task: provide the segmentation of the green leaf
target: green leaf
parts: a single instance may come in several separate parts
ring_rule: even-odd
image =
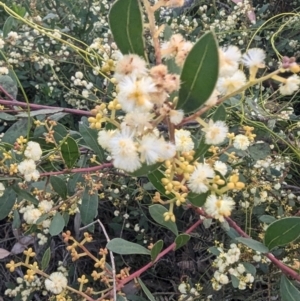
[[[170,221],[165,221],[164,218],[163,214],[168,211],[165,207],[159,204],[156,204],[149,207],[149,212],[152,218],[159,224],[173,232],[176,236],[178,235],[178,231],[176,223],[173,222],[169,220]]]
[[[3,38],[5,38],[9,35],[8,34],[12,29],[14,25],[15,19],[11,16],[9,16],[6,20],[3,27]]]
[[[69,213],[67,212],[63,212],[63,216],[62,214],[65,224],[66,225],[67,225],[69,221],[70,217]]]
[[[173,198],[175,196],[172,194],[166,194],[166,192],[163,184],[162,183],[161,179],[166,177],[165,176],[161,171],[157,169],[157,170],[154,171],[148,174],[148,178],[149,180],[152,184],[158,191],[159,192],[163,195],[169,199]]]
[[[142,13],[140,5],[139,0],[117,0],[112,6],[109,15],[109,25],[115,41],[118,47],[123,54],[136,54],[140,56],[144,57],[144,53],[145,49],[143,35],[143,28]]]
[[[13,212],[13,218],[12,227],[13,229],[17,229],[21,226],[21,222],[20,215],[17,209],[16,208]]]
[[[239,279],[235,276],[231,274],[230,277],[231,277],[232,285],[234,288],[238,288],[239,284]]]
[[[220,252],[216,246],[213,246],[208,248],[209,252],[216,256],[219,256],[221,252]]]
[[[151,261],[154,262],[161,251],[163,247],[163,242],[164,241],[161,240],[157,241],[154,245],[151,250]]]
[[[246,262],[241,263],[243,264],[247,272],[248,272],[253,276],[255,277],[256,273],[256,269],[255,266],[250,263]]]
[[[249,247],[250,248],[261,253],[268,253],[269,251],[269,249],[263,244],[258,241],[252,239],[252,238],[239,237],[235,239],[237,240],[237,241],[242,243]]]
[[[77,189],[77,185],[78,183],[82,183],[84,180],[82,176],[82,173],[78,173],[74,174],[71,174],[70,178],[67,184],[67,190],[70,196],[74,195]]]
[[[265,245],[271,250],[276,247],[286,245],[292,242],[297,239],[300,235],[300,217],[288,217],[277,220],[269,225],[267,229],[265,234],[264,241]]]
[[[12,76],[6,75],[0,75],[0,86],[1,86],[5,89],[7,93],[15,99],[17,95],[18,91],[18,87],[16,82],[10,77]]]
[[[203,134],[200,139],[199,143],[196,150],[195,151],[194,159],[196,160],[197,159],[205,155],[208,150],[210,147],[210,145],[206,144],[205,141],[205,137]]]
[[[153,172],[157,170],[162,164],[163,163],[158,163],[151,165],[147,165],[146,163],[142,163],[142,167],[137,170],[133,172],[129,173],[130,175],[134,177],[138,177],[147,176],[148,174]]]
[[[48,267],[50,260],[51,256],[51,252],[50,247],[48,247],[44,254],[42,258],[41,265],[42,271],[46,271],[44,270]]]
[[[69,137],[67,137],[67,138],[61,146],[61,152],[63,159],[65,163],[68,168],[72,168],[78,159],[80,155],[79,149],[77,144],[75,140],[73,138]]]
[[[49,217],[51,215],[48,213],[44,213],[46,214],[42,214],[36,221],[35,224],[37,224],[37,225],[41,223]]]
[[[226,120],[226,116],[227,116],[226,110],[223,104],[219,105],[213,114],[212,119],[214,121],[219,121],[217,120],[224,121]]]
[[[83,224],[86,225],[92,222],[97,215],[98,207],[98,197],[97,193],[91,194],[90,195],[89,190],[87,187],[84,192],[82,197],[82,201],[79,207],[81,218]]]
[[[20,189],[20,187],[16,184],[12,186],[13,190],[17,193],[18,196],[29,201],[30,202],[35,205],[38,205],[39,203],[39,201],[30,193],[24,190]]]
[[[248,150],[250,154],[250,155],[255,161],[265,159],[271,152],[271,150],[269,144],[265,143],[256,143],[256,144],[249,146]]]
[[[185,113],[190,113],[200,108],[208,99],[211,95],[215,87],[217,81],[218,75],[219,58],[217,41],[213,33],[209,32],[200,38],[192,48],[185,61],[180,78],[182,84],[179,91],[179,96],[177,108],[183,109]]]
[[[189,192],[187,198],[194,206],[198,207],[202,207],[206,201],[208,194],[208,193],[197,194],[192,192]]]
[[[259,220],[264,223],[269,224],[277,220],[276,219],[276,218],[272,216],[268,215],[263,215],[259,217]]]
[[[97,140],[98,136],[98,134],[97,130],[89,128],[86,124],[82,122],[82,123],[79,124],[79,131],[88,147],[92,150],[94,151],[100,162],[103,162],[105,157],[104,155],[104,151],[99,144]]]
[[[58,123],[53,127],[54,133],[54,139],[57,144],[58,144],[65,139],[66,136],[67,138],[68,132],[67,130],[62,124]]]
[[[50,225],[49,230],[49,232],[51,236],[55,236],[61,233],[64,227],[65,227],[65,223],[64,219],[60,213],[58,211],[53,218]]]
[[[15,5],[17,4],[12,4],[12,10],[16,13],[21,17],[23,18],[25,16],[26,12],[26,8],[21,6]]]
[[[170,26],[166,24],[164,27],[163,34],[164,40],[170,40],[171,36],[173,35],[173,31],[171,27]]]
[[[283,274],[282,273],[280,284],[280,290],[281,300],[284,301],[299,301],[300,299],[300,292],[287,277]]]
[[[53,114],[59,112],[61,112],[65,109],[63,108],[55,108],[51,109],[42,109],[29,112],[29,114],[26,112],[19,113],[18,112],[17,117],[28,117],[28,114],[30,117],[39,116],[37,115]]]
[[[115,253],[123,255],[138,254],[150,255],[151,254],[149,250],[142,246],[138,244],[127,241],[121,238],[115,238],[108,242],[106,247],[111,251]]]
[[[4,112],[0,112],[0,119],[6,121],[15,121],[17,119],[16,116],[8,114]]]
[[[53,189],[63,200],[66,199],[67,195],[67,190],[66,181],[61,178],[62,177],[55,176],[51,176],[50,179],[50,183]]]
[[[5,133],[1,141],[4,142],[8,143],[12,145],[15,143],[16,139],[20,137],[20,136],[24,136],[24,138],[27,134],[28,118],[24,118],[19,120],[10,127]]]
[[[140,278],[138,278],[138,281],[142,289],[150,301],[156,301],[156,300],[149,290]]]
[[[174,58],[170,58],[164,61],[165,64],[168,68],[169,73],[175,74],[179,74],[181,73],[181,69],[176,63]]]
[[[175,244],[176,244],[175,250],[179,249],[180,248],[186,244],[190,239],[190,235],[186,234],[181,234],[177,236],[175,240]]]

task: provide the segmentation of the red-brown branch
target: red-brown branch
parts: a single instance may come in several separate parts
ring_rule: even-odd
[[[72,173],[86,173],[98,171],[105,168],[109,168],[113,167],[113,164],[111,163],[105,163],[97,166],[80,168],[70,169],[66,169],[61,171],[49,172],[41,173],[40,176],[41,177],[58,175]]]

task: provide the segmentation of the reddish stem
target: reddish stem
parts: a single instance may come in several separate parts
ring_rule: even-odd
[[[168,253],[175,249],[176,245],[175,241],[168,247],[160,253],[159,253],[154,262],[150,262],[143,267],[133,273],[124,279],[119,282],[117,286],[117,290],[120,290],[125,284],[138,277],[156,263],[157,261]],[[188,234],[190,233],[200,225],[200,224],[204,221],[200,219],[183,233]],[[106,297],[110,295],[110,291],[103,296],[96,301],[99,301],[105,299]]]
[[[95,116],[89,111],[79,110],[77,109],[65,108],[50,106],[45,105],[33,104],[29,103],[29,104],[15,100],[8,100],[0,99],[0,104],[5,105],[10,107],[13,106],[17,106],[29,108],[37,110],[40,109],[60,109],[61,111],[62,112],[79,115],[86,116]]]
[[[14,100],[14,99],[0,84],[0,92],[3,92],[10,100]]]
[[[279,260],[272,254],[270,253],[268,253],[264,255],[279,268],[282,272],[298,281],[300,281],[300,277],[299,273],[298,273],[289,267],[284,264]],[[240,235],[247,238],[252,238],[244,232],[231,218],[226,218],[226,219],[230,226],[236,230]]]
[[[41,173],[40,176],[41,177],[59,175],[69,173],[85,173],[94,172],[105,168],[109,168],[113,167],[113,164],[111,163],[105,163],[97,166],[81,168],[69,169],[61,170],[63,171],[49,172]]]
[[[284,264],[279,260],[271,253],[266,253],[265,256],[272,262],[283,272],[287,275],[293,278],[298,281],[300,281],[300,275],[295,271],[289,267]],[[248,238],[252,238],[244,232],[236,223],[235,221],[228,217],[226,219],[230,226],[234,229],[243,237]],[[194,207],[194,210],[199,214],[206,217],[207,215],[204,211],[203,209]]]

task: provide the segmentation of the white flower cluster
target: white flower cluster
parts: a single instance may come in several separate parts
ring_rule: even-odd
[[[178,75],[168,73],[166,66],[162,65],[155,66],[149,70],[146,67],[146,63],[143,59],[136,55],[126,55],[117,63],[114,77],[119,81],[117,100],[126,114],[120,126],[120,129],[112,130],[101,130],[98,134],[98,143],[109,152],[115,167],[131,172],[140,168],[144,162],[148,165],[150,165],[173,158],[178,150],[192,149],[194,145],[188,133],[181,131],[177,131],[177,145],[167,141],[160,135],[158,129],[152,127],[151,122],[155,116],[151,112],[154,106],[158,108],[162,116],[170,115],[170,121],[177,125],[183,118],[183,111],[171,110],[168,106],[164,104],[169,94],[179,89],[179,79]]]
[[[254,279],[253,275],[247,271],[244,265],[237,262],[240,260],[240,256],[241,252],[239,248],[236,244],[231,244],[229,249],[226,253],[221,245],[218,249],[220,253],[214,261],[213,266],[218,269],[214,272],[214,277],[212,280],[212,285],[214,290],[220,290],[224,284],[225,285],[229,283],[229,275],[232,275],[237,278],[238,282],[239,282],[238,287],[241,291],[242,290],[246,289],[247,285],[251,285],[253,283]]]
[[[219,77],[217,84],[217,90],[220,94],[225,95],[232,93],[236,91],[241,87],[245,85],[247,81],[247,78],[244,72],[239,69],[239,64],[241,63],[248,68],[249,72],[249,80],[250,82],[256,79],[258,69],[265,68],[265,61],[266,55],[263,49],[256,48],[252,48],[242,55],[242,54],[238,47],[234,46],[227,46],[229,47],[219,49],[220,66]],[[286,79],[278,76],[273,78],[278,81],[282,83],[280,85],[279,92],[283,95],[290,95],[299,89],[300,82],[300,78],[295,74]]]
[[[21,162],[18,166],[18,169],[20,173],[24,176],[25,181],[37,181],[40,175],[38,170],[36,169],[36,165],[35,161],[36,161],[40,160],[42,153],[41,147],[38,143],[31,141],[29,141],[26,148],[24,152],[24,156],[27,158]]]
[[[22,301],[28,301],[29,296],[33,293],[37,291],[38,292],[40,291],[42,287],[42,283],[40,279],[37,275],[34,275],[34,279],[30,282],[27,281],[20,277],[17,278],[16,281],[18,285],[13,289],[9,289],[5,290],[5,295],[10,297],[11,298],[15,297],[20,294]]]
[[[140,138],[135,136],[135,131],[124,125],[124,126],[121,130],[109,131],[103,130],[98,133],[98,142],[102,147],[110,152],[115,167],[122,169],[126,171],[132,172],[138,169],[142,166],[142,162],[145,162],[149,165],[153,164],[161,160],[166,160],[171,158],[176,154],[175,145],[165,141],[162,137],[158,137],[154,134],[147,134]]]
[[[197,296],[199,296],[199,292],[194,288],[191,288],[187,283],[183,282],[178,286],[178,289],[181,294],[178,300],[179,301],[183,300],[187,301],[191,301],[197,299]]]
[[[23,214],[23,218],[25,222],[29,225],[35,224],[42,215],[50,212],[53,206],[53,201],[43,200],[39,202],[38,208],[34,207],[33,203],[22,208],[18,211]],[[48,239],[46,235],[49,233],[49,228],[51,223],[51,219],[44,219],[39,225],[43,226],[42,227],[42,232],[44,233],[38,233],[37,236],[39,240],[39,245],[42,245],[46,243]]]
[[[0,197],[3,196],[3,195],[5,191],[5,187],[3,183],[0,183]]]
[[[49,291],[55,294],[59,294],[67,287],[68,281],[67,283],[67,279],[65,276],[62,272],[55,272],[51,274],[48,279],[45,280],[45,288]]]

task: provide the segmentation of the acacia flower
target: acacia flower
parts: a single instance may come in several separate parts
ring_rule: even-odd
[[[49,277],[49,279],[46,279],[45,282],[45,288],[49,291],[55,294],[60,294],[67,286],[67,278],[60,272],[53,272]]]
[[[214,164],[214,170],[219,172],[221,175],[225,176],[228,170],[227,166],[224,162],[218,161],[217,160]]]
[[[194,143],[191,137],[191,135],[190,131],[184,130],[183,129],[177,130],[176,128],[175,133],[175,142],[176,150],[182,152],[186,152],[190,151],[194,149]]]
[[[222,196],[218,198],[214,195],[209,195],[206,201],[204,206],[206,213],[214,218],[219,220],[220,222],[224,222],[224,217],[226,217],[230,216],[231,212],[234,207],[235,203],[231,197],[226,196]]]
[[[25,160],[21,162],[18,166],[18,169],[21,174],[26,175],[24,174],[29,174],[35,171],[36,169],[36,165],[34,161],[35,160],[29,159],[25,159]]]
[[[250,143],[250,142],[247,136],[240,134],[236,136],[235,135],[233,145],[236,149],[245,150],[249,147]]]
[[[215,174],[214,170],[208,165],[207,164],[199,163],[196,167],[193,173],[192,173],[188,182],[188,186],[191,190],[192,192],[199,193],[204,193],[208,191],[209,189],[208,185],[209,185],[210,180],[214,178]]]
[[[182,67],[184,63],[187,56],[193,47],[193,43],[188,41],[185,41],[179,50],[175,58],[175,61],[178,66]]]
[[[147,112],[142,112],[134,111],[126,114],[124,118],[124,123],[134,131],[138,132],[136,133],[138,134],[142,134],[145,130],[150,129],[152,129],[152,126],[150,122],[153,116],[151,113]]]
[[[159,160],[160,156],[161,150],[165,141],[152,134],[148,134],[143,136],[139,144],[139,151],[141,154],[141,158],[142,162],[147,161],[145,162],[149,165],[156,163]]]
[[[212,144],[214,145],[222,143],[226,138],[226,136],[228,132],[228,128],[225,123],[226,122],[221,121],[217,121],[215,122],[212,120],[210,120],[207,126],[202,129],[202,130],[205,134],[205,143],[208,144]]]
[[[220,77],[217,83],[217,88],[220,93],[224,95],[229,94],[237,90],[246,84],[246,77],[244,73],[240,70],[237,70],[232,76],[228,77]]]
[[[98,136],[97,141],[100,146],[104,149],[109,150],[110,142],[111,138],[115,135],[116,131],[114,130],[101,130],[98,132]]]
[[[35,208],[31,208],[33,209],[26,210],[23,215],[23,218],[27,224],[35,224],[36,222],[42,214],[42,213],[39,209]]]
[[[136,145],[133,139],[133,135],[127,128],[123,128],[121,132],[117,132],[111,139],[109,143],[109,148],[111,152],[111,155],[113,159],[113,163],[116,168],[119,168],[129,172],[132,172],[138,169],[141,165],[138,154]]]
[[[149,135],[144,135],[140,141],[139,146],[139,151],[141,154],[141,158],[142,162],[146,161],[148,165],[154,164],[155,163],[161,160],[166,160],[170,159],[175,156],[176,150],[175,151],[175,146],[169,142],[166,142],[163,138],[159,138],[153,134],[147,134]]]
[[[251,80],[255,79],[256,75],[257,72],[259,68],[265,68],[265,64],[264,61],[266,56],[265,51],[259,48],[253,48],[251,49],[250,49],[243,55],[242,60],[243,64],[249,68],[250,76],[250,80]]]
[[[183,120],[184,114],[183,110],[172,110],[169,112],[170,122],[172,123],[176,125],[177,125]]]
[[[234,74],[238,69],[239,62],[241,58],[241,53],[238,47],[230,45],[226,48],[223,48],[225,47],[219,49],[219,57],[220,73],[219,71],[220,76],[230,76]]]
[[[292,94],[299,89],[300,81],[300,77],[294,74],[285,80],[285,83],[281,84],[279,90],[282,95],[290,95]]]
[[[242,60],[243,64],[249,68],[254,68],[252,67],[261,68],[265,68],[265,64],[264,61],[266,57],[265,51],[259,48],[251,48],[243,55]]]
[[[129,55],[124,55],[116,64],[114,77],[119,81],[125,76],[129,76],[132,75],[137,77],[144,76],[148,73],[147,72],[146,63],[144,59],[135,54],[127,54]]]
[[[24,152],[24,154],[27,159],[31,159],[35,161],[37,161],[41,158],[42,152],[41,148],[39,144],[39,143],[31,141],[30,140],[27,144],[26,148]]]
[[[40,174],[39,173],[36,169],[36,165],[33,159],[25,159],[25,160],[21,162],[18,166],[18,169],[21,174],[25,176],[24,177],[25,181],[35,181],[39,178]]]
[[[155,85],[153,81],[150,77],[144,77],[138,80],[136,76],[127,76],[122,78],[121,82],[119,84],[119,92],[117,98],[122,107],[125,112],[131,112],[135,110],[137,111],[146,112],[150,111],[152,109],[153,105],[150,94],[156,92]]]
[[[162,44],[161,49],[162,56],[167,58],[170,57],[175,56],[183,45],[185,41],[182,35],[180,34],[175,34],[173,35],[172,35],[169,41]]]
[[[38,207],[43,213],[47,213],[52,209],[53,205],[53,201],[43,200],[40,203],[39,201]]]

